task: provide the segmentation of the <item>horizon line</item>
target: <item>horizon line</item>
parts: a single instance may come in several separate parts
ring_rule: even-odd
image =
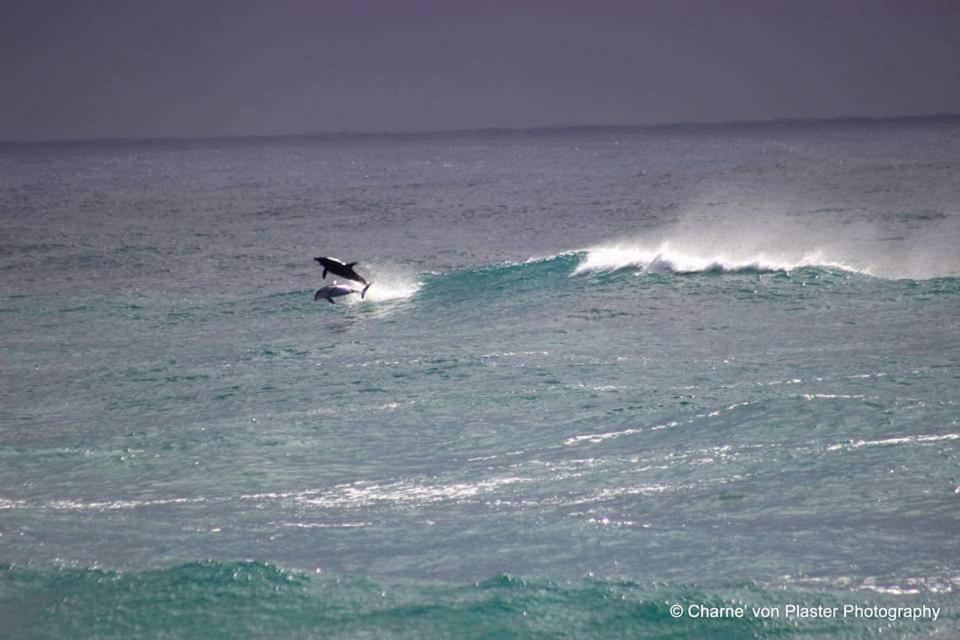
[[[100,143],[167,142],[304,138],[406,137],[435,136],[487,133],[512,134],[522,134],[587,130],[652,130],[691,127],[700,127],[704,128],[734,126],[756,127],[760,126],[844,123],[879,123],[887,121],[906,121],[944,119],[960,119],[960,113],[942,112],[938,113],[888,116],[838,116],[816,117],[789,117],[752,120],[682,121],[649,124],[585,124],[520,126],[516,127],[502,126],[474,127],[428,130],[394,131],[389,130],[371,131],[344,130],[320,132],[276,133],[233,133],[208,135],[114,136],[65,138],[0,139],[0,145],[44,145]]]

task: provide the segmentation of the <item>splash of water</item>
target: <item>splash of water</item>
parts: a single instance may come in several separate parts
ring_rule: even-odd
[[[370,285],[362,300],[358,297],[354,298],[351,302],[355,303],[368,302],[378,303],[411,299],[424,285],[417,279],[416,275],[401,268],[386,266],[382,267],[374,266],[367,269],[367,278]]]

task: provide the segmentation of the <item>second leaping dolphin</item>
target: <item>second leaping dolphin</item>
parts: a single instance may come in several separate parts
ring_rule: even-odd
[[[314,295],[314,301],[325,299],[332,304],[334,304],[334,298],[348,295],[354,293],[360,293],[362,300],[369,285],[363,289],[359,290],[344,284],[339,284],[335,281],[330,285],[325,285],[316,291]]]
[[[350,280],[356,281],[368,286],[368,282],[353,269],[357,262],[345,263],[335,258],[327,257],[316,257],[315,260],[324,267],[323,276],[325,278],[328,271],[334,274]]]

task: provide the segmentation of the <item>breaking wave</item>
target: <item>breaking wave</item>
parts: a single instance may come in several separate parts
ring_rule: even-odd
[[[630,272],[680,277],[716,274],[787,274],[798,272],[824,276],[841,276],[858,275],[881,280],[896,279],[889,270],[870,263],[818,249],[790,251],[749,251],[719,248],[698,248],[689,244],[664,241],[656,245],[616,243],[520,260],[473,266],[441,272],[415,272],[398,269],[372,270],[369,278],[372,283],[363,300],[357,295],[337,302],[358,306],[368,304],[439,299],[446,303],[473,302],[480,298],[503,295],[506,290],[513,296],[548,291],[571,291],[569,277]],[[943,292],[956,292],[955,279],[949,276],[934,276],[929,282],[947,282]]]
[[[807,268],[842,271],[872,275],[871,268],[832,258],[817,250],[795,256],[770,254],[764,252],[750,253],[727,252],[712,250],[684,250],[676,248],[668,242],[663,242],[655,247],[618,245],[603,246],[589,249],[583,253],[583,259],[574,271],[574,275],[630,269],[641,270],[652,273],[679,274],[709,273],[774,272],[789,272],[796,269]]]

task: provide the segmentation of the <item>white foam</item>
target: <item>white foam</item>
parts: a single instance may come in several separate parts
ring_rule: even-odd
[[[446,501],[457,501],[475,497],[482,493],[493,491],[501,486],[526,481],[517,477],[507,477],[473,482],[465,482],[446,484],[427,484],[400,482],[385,485],[358,483],[351,485],[340,486],[334,491],[298,497],[298,502],[317,507],[362,507],[380,503],[409,504],[425,504]]]
[[[137,500],[133,499],[125,500],[87,501],[72,499],[56,499],[38,503],[31,503],[21,500],[13,500],[0,498],[0,510],[13,509],[33,509],[67,511],[100,511],[136,509],[146,507],[201,503],[209,500],[204,497],[196,498],[176,498]]]
[[[564,442],[565,445],[570,446],[578,444],[585,441],[591,443],[599,443],[605,440],[631,435],[642,432],[642,428],[633,428],[620,431],[579,435],[567,438]]]
[[[791,255],[786,253],[773,254],[762,251],[750,251],[724,250],[691,246],[679,247],[669,241],[664,241],[654,246],[617,244],[588,248],[586,255],[574,271],[574,275],[597,272],[609,272],[629,268],[638,269],[654,273],[669,273],[738,272],[745,271],[768,272],[788,272],[795,269],[809,267],[836,269],[854,272],[869,273],[869,268],[855,266],[827,256],[823,251],[816,249],[809,252]]]
[[[921,436],[907,436],[895,437],[877,440],[861,440],[831,445],[827,447],[827,451],[833,451],[855,449],[864,447],[885,446],[920,443],[920,444],[931,443],[960,439],[960,434],[952,433]]]
[[[292,528],[313,529],[333,529],[362,528],[372,525],[368,522],[327,523],[321,522],[280,522],[278,523],[270,523],[277,526]]]
[[[478,497],[482,494],[493,492],[501,487],[522,482],[529,482],[526,478],[509,476],[471,482],[440,483],[399,481],[385,484],[360,482],[339,485],[325,489],[307,489],[299,491],[275,492],[240,495],[242,500],[291,500],[299,504],[322,508],[357,508],[380,504],[419,505],[441,502],[456,502]]]

